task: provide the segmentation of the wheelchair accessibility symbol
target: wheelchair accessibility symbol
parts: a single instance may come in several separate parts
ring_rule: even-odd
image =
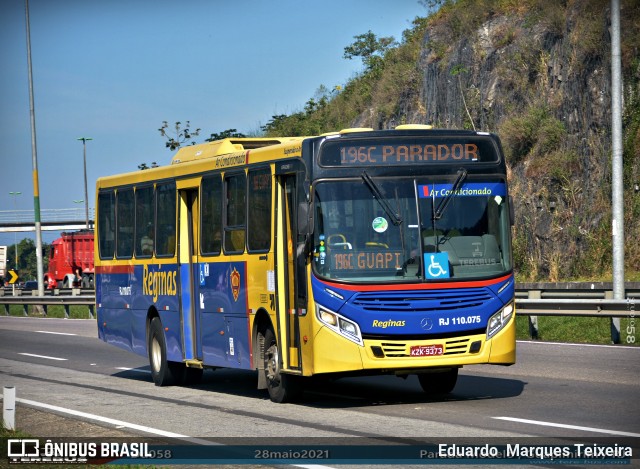
[[[446,278],[450,278],[448,252],[443,252],[441,253],[428,253],[424,254],[425,276],[430,279]]]

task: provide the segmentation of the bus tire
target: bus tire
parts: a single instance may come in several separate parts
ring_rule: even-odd
[[[184,372],[185,366],[181,363],[171,362],[167,361],[166,343],[161,321],[159,317],[154,317],[151,321],[149,330],[148,345],[148,352],[152,378],[156,386],[170,386],[182,380],[182,375],[181,371]]]
[[[420,384],[424,392],[428,395],[433,396],[447,394],[453,390],[457,382],[459,368],[453,368],[442,372],[422,373],[417,375]]]
[[[264,360],[264,371],[270,398],[273,402],[280,403],[291,402],[298,398],[302,393],[303,389],[300,377],[292,375],[281,373],[278,346],[274,332],[270,327],[265,331],[264,340],[264,348],[263,352]]]

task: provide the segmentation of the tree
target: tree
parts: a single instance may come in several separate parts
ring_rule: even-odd
[[[138,165],[138,169],[141,170],[145,170],[151,168],[156,168],[158,165],[155,161],[151,163],[151,166],[148,166],[146,162],[144,162]]]
[[[33,239],[25,238],[18,242],[18,273],[20,281],[37,279],[37,266],[36,245]],[[16,264],[15,259],[15,244],[7,247],[7,269],[14,268]],[[45,272],[48,270],[48,262],[51,245],[47,243],[43,243],[43,268]]]
[[[279,135],[282,128],[286,126],[286,122],[291,118],[285,114],[281,114],[279,115],[273,115],[270,121],[265,124],[266,125],[261,126],[261,130],[265,133],[269,135]]]
[[[218,133],[212,133],[209,138],[205,139],[205,141],[210,142],[223,139],[230,138],[247,138],[244,134],[237,132],[237,129],[228,129]]]
[[[355,42],[344,48],[344,58],[349,59],[356,57],[361,57],[367,71],[372,71],[379,68],[382,64],[382,58],[387,50],[397,45],[393,36],[377,38],[373,32],[370,30],[366,33],[354,36]]]
[[[173,151],[182,146],[186,141],[190,140],[194,137],[198,136],[201,129],[196,129],[195,131],[191,131],[190,126],[190,121],[186,121],[184,128],[181,122],[177,122],[176,121],[172,136],[168,130],[169,127],[167,121],[163,121],[162,126],[158,130],[161,134],[161,136],[166,138],[165,147]],[[191,145],[195,145],[196,141],[191,141]],[[143,170],[147,168],[139,168]]]

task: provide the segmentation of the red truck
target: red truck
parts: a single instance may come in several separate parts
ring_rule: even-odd
[[[69,288],[73,287],[94,288],[94,234],[92,230],[83,230],[70,233],[63,232],[60,237],[52,242],[48,270],[45,276],[45,284],[49,288]]]

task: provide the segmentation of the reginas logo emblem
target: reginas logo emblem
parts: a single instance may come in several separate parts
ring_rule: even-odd
[[[233,295],[234,301],[237,301],[239,296],[240,286],[240,275],[238,271],[237,271],[234,266],[233,270],[230,275],[231,287]]]

